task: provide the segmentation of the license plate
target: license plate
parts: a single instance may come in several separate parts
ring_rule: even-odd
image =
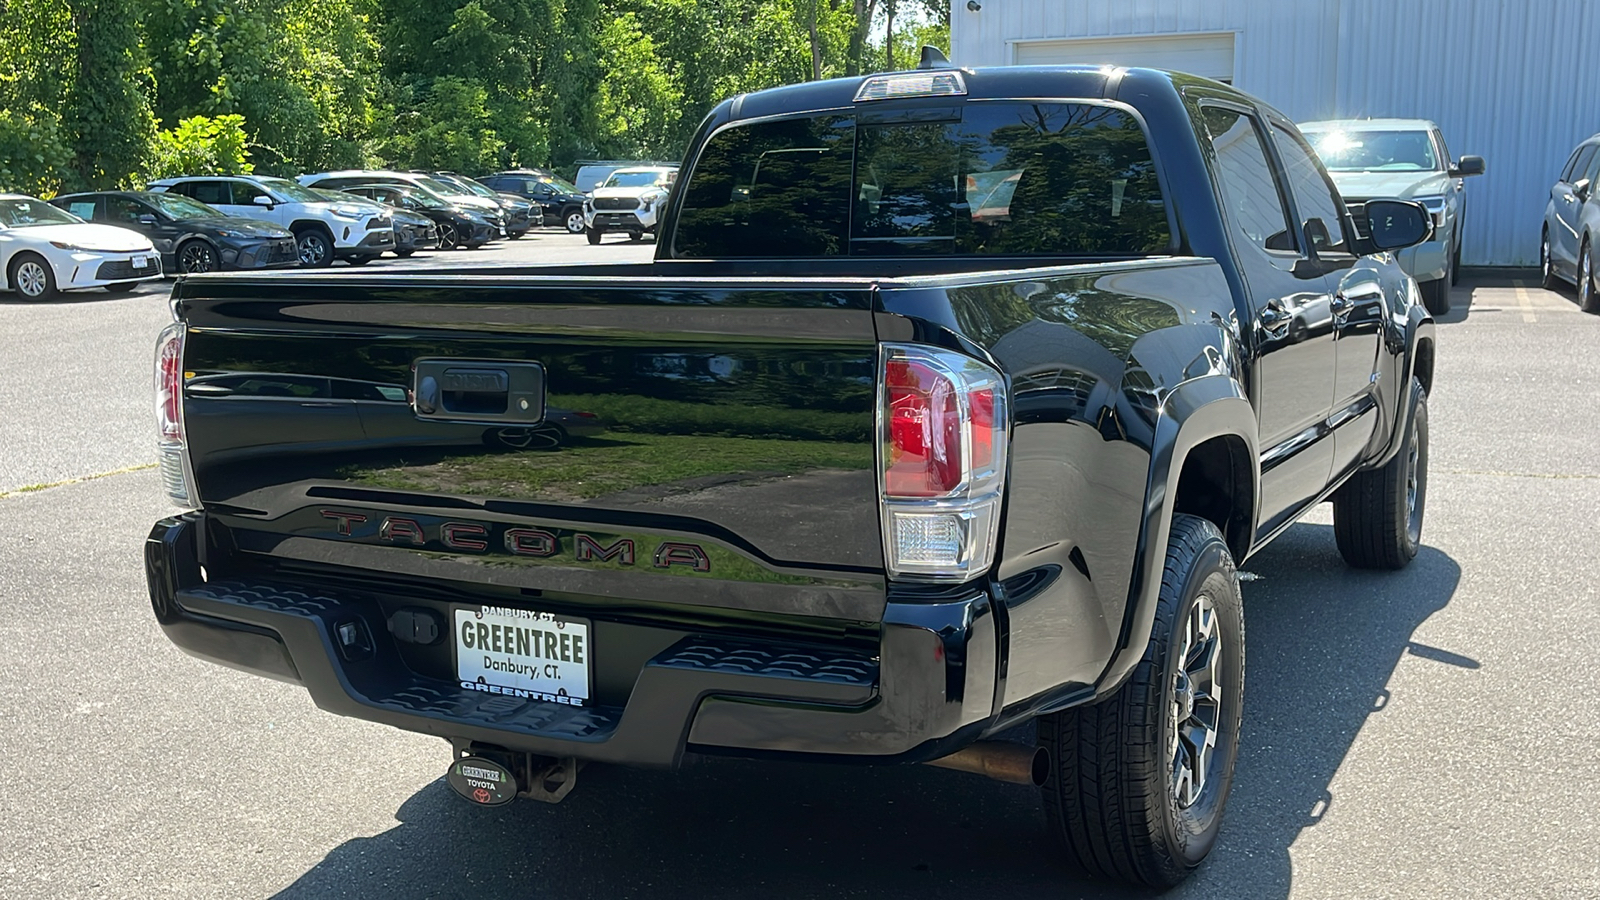
[[[147,268],[151,263],[151,258],[147,256],[133,256],[131,262],[132,266],[136,268]]]
[[[462,689],[581,706],[590,696],[589,676],[592,652],[588,622],[541,612],[499,607],[456,607],[453,614],[458,676]]]

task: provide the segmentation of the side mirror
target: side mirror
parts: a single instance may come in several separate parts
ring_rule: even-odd
[[[1485,174],[1486,169],[1485,160],[1479,156],[1463,156],[1451,170],[1449,174],[1453,177],[1465,177]]]
[[[1572,191],[1575,198],[1581,202],[1588,201],[1592,192],[1592,184],[1589,178],[1583,178],[1574,183]]]
[[[252,201],[255,205],[264,206],[270,209],[276,205],[271,197],[264,195],[258,195],[254,197]]]
[[[138,216],[136,220],[140,224],[150,226],[156,225],[158,220],[155,215],[146,213]]]
[[[1369,223],[1370,242],[1379,250],[1398,250],[1424,243],[1433,236],[1433,218],[1420,203],[1401,200],[1380,199],[1368,201],[1365,210]]]

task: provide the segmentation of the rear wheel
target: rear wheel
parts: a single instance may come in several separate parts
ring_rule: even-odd
[[[1348,565],[1356,568],[1397,570],[1406,566],[1418,552],[1426,498],[1428,455],[1428,398],[1419,378],[1411,379],[1411,422],[1398,455],[1380,469],[1358,472],[1333,495],[1334,530],[1338,549]]]
[[[1244,635],[1242,600],[1230,551],[1214,523],[1182,513],[1172,521],[1154,626],[1146,652],[1123,687],[1101,702],[1039,718],[1039,741],[1050,753],[1052,772],[1042,791],[1049,826],[1074,862],[1089,873],[1160,888],[1178,883],[1200,865],[1215,843],[1236,762],[1243,699]]]
[[[459,232],[454,223],[446,221],[438,224],[438,248],[443,249],[453,249],[459,242]]]
[[[1451,279],[1448,274],[1442,278],[1419,283],[1420,292],[1426,309],[1435,316],[1450,312],[1451,307],[1450,300],[1450,289]]]
[[[565,215],[565,227],[568,232],[572,234],[584,233],[585,229],[584,217],[581,210],[575,209],[567,211]]]
[[[1550,245],[1548,229],[1544,229],[1541,235],[1540,257],[1541,261],[1541,286],[1547,290],[1556,290],[1559,286],[1559,277],[1555,271]]]
[[[47,301],[55,298],[58,293],[57,285],[52,269],[42,257],[31,253],[18,254],[11,264],[9,276],[9,282],[15,292],[24,299],[32,301]]]
[[[589,245],[598,245],[601,241],[602,232],[597,229],[589,228],[585,230]]]
[[[642,241],[643,233],[639,231],[630,231],[628,235],[630,242],[637,242]]]
[[[1589,242],[1586,238],[1580,251],[1578,270],[1578,305],[1584,312],[1593,313],[1600,312],[1600,286],[1596,286],[1596,275],[1594,269],[1593,253]]]
[[[1454,247],[1451,258],[1451,267],[1449,275],[1449,283],[1453,286],[1457,284],[1459,280],[1461,249],[1458,241]]]
[[[203,240],[196,239],[186,242],[177,249],[177,267],[180,274],[195,274],[215,271],[220,268],[217,254],[214,248]]]
[[[295,233],[301,266],[310,267],[318,267],[331,265],[333,258],[333,244],[331,235],[320,228],[308,227]]]

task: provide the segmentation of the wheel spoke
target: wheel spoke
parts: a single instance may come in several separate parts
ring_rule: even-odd
[[[1182,642],[1176,657],[1181,668],[1174,675],[1169,747],[1172,764],[1172,787],[1174,798],[1181,807],[1188,807],[1199,800],[1207,785],[1222,713],[1218,681],[1221,643],[1215,607],[1207,595],[1201,594],[1190,609],[1182,630]]]

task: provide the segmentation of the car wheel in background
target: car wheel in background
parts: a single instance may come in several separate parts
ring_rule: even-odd
[[[308,225],[295,233],[301,267],[319,267],[331,265],[333,258],[333,242],[330,234],[321,228]]]
[[[630,242],[637,242],[641,241],[643,237],[643,233],[639,231],[629,231],[628,236]]]
[[[138,282],[122,282],[103,286],[108,293],[118,294],[131,292],[138,286]]]
[[[353,267],[359,266],[363,266],[372,261],[376,257],[370,256],[354,256],[346,259],[347,264]]]
[[[1596,276],[1591,245],[1586,238],[1580,251],[1578,270],[1578,300],[1581,311],[1591,313],[1600,313],[1600,286],[1596,286]]]
[[[1548,229],[1546,228],[1541,235],[1540,257],[1541,263],[1541,286],[1547,290],[1556,290],[1559,286],[1559,278],[1554,268],[1549,239]]]
[[[1425,282],[1420,282],[1419,286],[1425,308],[1431,313],[1437,315],[1449,312],[1451,308],[1450,293],[1451,278],[1447,273],[1445,277]]]
[[[193,274],[211,272],[219,268],[217,254],[213,247],[203,240],[193,239],[181,245],[177,250],[176,261],[179,274]]]
[[[1449,282],[1452,286],[1457,284],[1459,280],[1461,249],[1458,241],[1455,245],[1451,259],[1451,266],[1449,276]]]
[[[440,249],[452,249],[459,244],[459,232],[454,223],[446,221],[439,224],[438,229],[438,245]]]
[[[1051,771],[1042,791],[1048,826],[1078,867],[1102,876],[1155,887],[1172,886],[1192,872],[1214,847],[1234,772],[1241,724],[1245,654],[1242,598],[1233,559],[1222,534],[1213,523],[1189,514],[1173,516],[1152,632],[1144,655],[1122,687],[1104,700],[1038,718],[1038,743],[1049,752]]]
[[[17,254],[11,265],[9,276],[9,282],[15,292],[24,299],[35,301],[43,301],[53,299],[58,292],[54,276],[50,266],[42,257],[32,253]]]
[[[565,227],[568,232],[572,234],[577,234],[585,232],[585,224],[583,215],[581,210],[574,209],[567,211],[565,218]]]
[[[596,229],[586,229],[587,240],[590,245],[597,245],[600,243],[603,232]]]
[[[416,252],[414,248],[413,249],[399,250],[395,251],[395,255],[399,258],[409,258]]]
[[[1409,429],[1397,455],[1381,469],[1358,472],[1333,495],[1333,520],[1337,547],[1348,565],[1355,568],[1399,570],[1409,564],[1418,551],[1426,500],[1429,430],[1427,397],[1421,381],[1413,376],[1410,389],[1411,412]]]

